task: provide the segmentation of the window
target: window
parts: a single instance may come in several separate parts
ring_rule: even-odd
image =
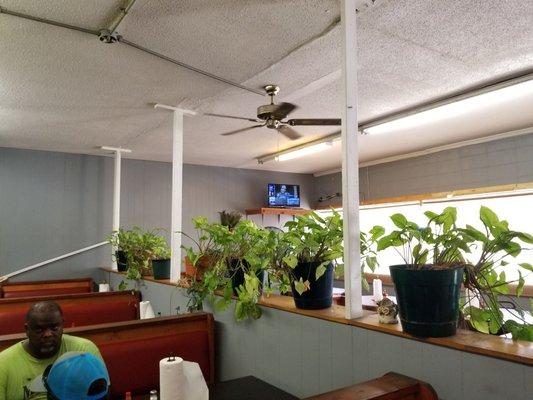
[[[423,212],[430,210],[439,214],[445,207],[452,206],[457,208],[458,220],[458,225],[470,224],[483,231],[483,226],[479,218],[479,210],[481,205],[489,207],[503,220],[507,220],[511,229],[529,233],[533,233],[533,194],[528,194],[513,192],[506,192],[474,198],[465,197],[407,203],[393,203],[368,206],[360,206],[360,229],[365,232],[370,230],[374,225],[382,225],[388,233],[395,228],[389,217],[395,213],[401,213],[409,219],[420,225],[424,225],[428,222]],[[389,274],[389,265],[404,263],[401,257],[394,249],[388,249],[378,254],[379,267],[374,272],[378,274]],[[523,262],[533,263],[533,251],[523,251],[518,257],[505,259],[510,263],[505,268],[507,279],[510,281],[518,278],[517,264]],[[524,275],[527,285],[533,285],[533,274]],[[473,257],[480,256],[474,248]],[[329,213],[329,211],[321,211],[321,213]]]

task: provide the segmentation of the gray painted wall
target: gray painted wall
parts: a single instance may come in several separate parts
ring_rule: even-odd
[[[113,160],[109,157],[103,157],[39,151],[0,148],[0,275],[103,241],[111,230],[113,182]],[[313,175],[291,174],[189,165],[185,165],[183,187],[183,229],[187,232],[192,232],[191,217],[204,214],[214,221],[219,221],[217,212],[226,209],[241,210],[263,206],[266,199],[266,185],[270,182],[300,183],[302,191],[302,206],[307,207],[312,200],[313,186]],[[148,229],[160,227],[170,231],[171,211],[171,165],[167,163],[132,160],[123,160],[121,206],[121,224],[125,229],[136,225]],[[68,277],[89,276],[98,277],[97,267],[110,265],[109,247],[103,247],[85,254],[72,257],[20,276],[14,280],[58,279]]]
[[[390,370],[429,382],[443,400],[499,400],[503,399],[528,400],[533,392],[533,367],[437,346],[365,329],[263,307],[263,314],[260,320],[236,323],[233,317],[233,306],[225,312],[214,314],[216,322],[216,378],[223,381],[249,375],[253,375],[296,396],[303,398],[379,377]],[[164,315],[173,314],[178,305],[182,311],[186,309],[187,299],[184,289],[147,281],[141,287],[144,300],[151,300],[155,313],[160,312]],[[121,279],[120,275],[101,272],[116,287]]]
[[[362,168],[359,173],[360,181],[360,199],[365,200],[434,192],[438,192],[514,183],[533,182],[533,134],[463,147],[423,156]],[[331,194],[342,191],[341,173],[336,173],[316,178],[314,198]],[[341,199],[335,199],[329,202],[317,203],[321,205],[339,203]]]
[[[0,149],[0,275],[10,272],[19,268],[64,254],[102,241],[111,228],[111,209],[102,205],[111,204],[112,164],[105,158],[49,152],[7,149]],[[101,264],[106,249],[100,248],[80,256],[65,260],[52,267],[44,274],[40,271],[27,274],[23,279],[54,279],[87,275],[84,269],[90,265],[95,266]],[[94,271],[88,275],[96,276]]]

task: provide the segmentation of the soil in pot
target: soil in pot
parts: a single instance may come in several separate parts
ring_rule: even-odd
[[[152,260],[152,264],[153,274],[154,279],[170,279],[170,272],[171,260],[169,259],[164,259],[162,260]]]
[[[459,300],[461,284],[463,279],[463,267],[458,267],[447,269],[434,269],[428,268],[414,269],[407,265],[390,266],[391,277],[394,283],[399,308],[403,331],[412,335],[422,337],[445,337],[455,335],[459,314]]]
[[[333,299],[333,264],[330,263],[327,267],[325,272],[317,281],[315,278],[316,274],[316,270],[321,263],[317,262],[312,262],[308,263],[301,263],[297,265],[293,271],[297,280],[301,277],[304,281],[309,280],[311,288],[300,295],[295,289],[294,284],[292,284],[292,291],[296,307],[302,309],[322,309],[331,307]]]
[[[117,264],[117,270],[123,272],[127,270],[127,260],[126,253],[122,250],[117,250],[115,253],[116,260]]]

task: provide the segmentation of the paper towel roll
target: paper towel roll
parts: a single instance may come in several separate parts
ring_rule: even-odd
[[[159,365],[160,371],[160,400],[185,400],[184,387],[183,362],[182,358],[177,357],[173,358],[165,358],[161,360]]]
[[[102,283],[100,284],[99,285],[99,292],[109,292],[110,290],[110,285],[107,283]]]
[[[183,372],[185,383],[185,387],[184,392],[186,400],[209,400],[209,393],[208,388],[199,365],[199,363],[183,361]]]
[[[153,309],[151,305],[150,301],[141,301],[140,304],[140,319],[145,319],[154,318],[155,316]]]

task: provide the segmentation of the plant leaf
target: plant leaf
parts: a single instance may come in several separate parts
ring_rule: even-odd
[[[408,221],[405,216],[399,213],[395,213],[397,214],[393,214],[390,218],[392,221],[397,227],[401,229],[405,228],[408,224]]]
[[[325,273],[326,269],[327,263],[321,263],[317,268],[315,274],[315,279],[317,280]]]
[[[533,272],[533,265],[532,265],[528,263],[520,263],[519,266],[529,271]]]
[[[299,280],[294,282],[294,286],[296,291],[301,295],[306,291],[306,286],[301,277],[300,278]]]

